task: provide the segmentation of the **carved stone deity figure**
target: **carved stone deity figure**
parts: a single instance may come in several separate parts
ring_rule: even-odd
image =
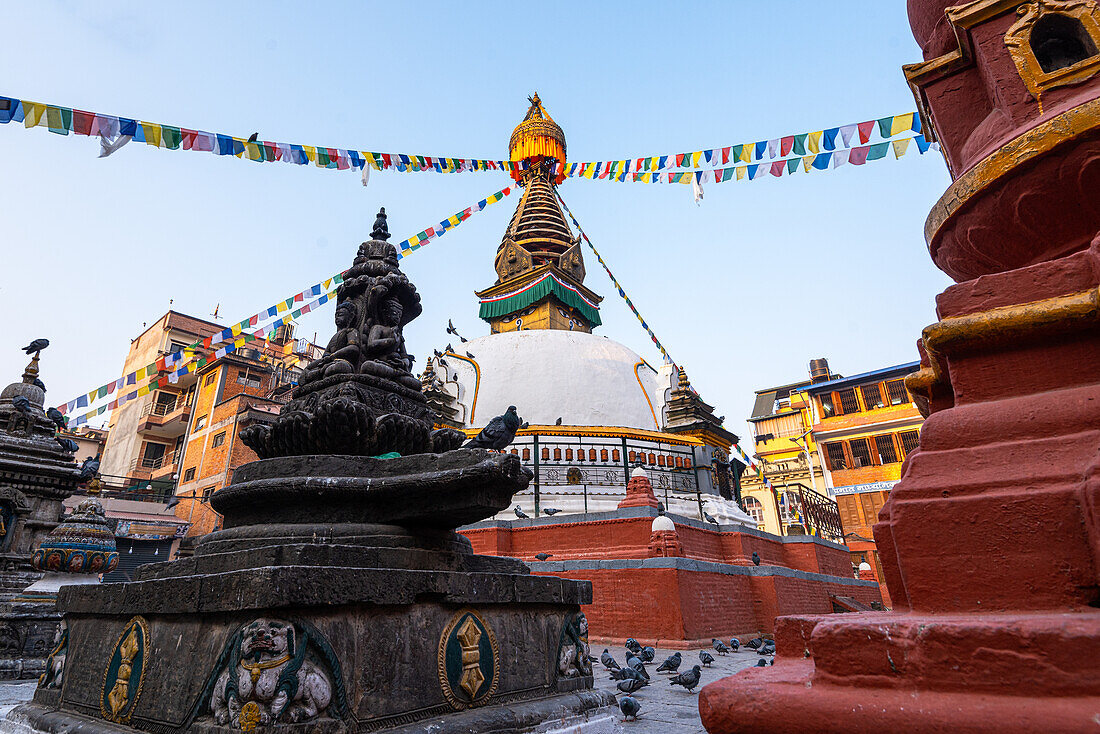
[[[385,211],[381,209],[372,230],[372,240],[363,243],[337,292],[336,331],[322,357],[309,364],[290,402],[271,426],[254,426],[241,433],[242,440],[262,458],[292,455],[333,453],[374,456],[395,452],[403,454],[450,450],[461,444],[462,434],[449,429],[431,431],[436,417],[421,393],[420,380],[411,373],[412,358],[405,349],[403,327],[423,312],[416,288],[399,269],[396,248],[385,240],[389,237]]]

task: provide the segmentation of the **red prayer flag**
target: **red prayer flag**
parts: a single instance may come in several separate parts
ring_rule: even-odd
[[[258,315],[254,315],[250,317],[249,322],[249,326],[253,326],[257,325],[258,321]]]
[[[786,166],[786,161],[777,161],[772,164],[770,171],[771,175],[778,177],[782,176]]]
[[[729,158],[731,151],[731,147],[724,147],[722,150],[722,164],[726,164],[729,162]]]
[[[854,165],[862,165],[866,163],[870,149],[870,145],[863,147],[858,147],[850,149],[849,158],[849,162]]]
[[[94,113],[86,112],[74,109],[73,112],[73,130],[75,134],[84,135],[90,135],[92,124],[94,117]]]
[[[382,153],[381,155],[383,162],[383,167],[388,168],[392,166],[392,160],[390,154],[386,153]]]
[[[861,143],[866,144],[869,140],[872,132],[877,122],[872,120],[873,121],[862,122],[857,125]]]
[[[790,153],[793,148],[794,140],[794,135],[781,138],[781,156],[786,157]]]
[[[303,314],[308,313],[311,311],[311,307],[308,303],[301,308],[301,311]]]

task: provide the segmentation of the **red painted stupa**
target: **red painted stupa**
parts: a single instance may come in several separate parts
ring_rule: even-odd
[[[927,219],[926,236],[934,263],[957,282],[937,298],[939,322],[925,329],[921,343],[922,370],[906,381],[928,414],[919,451],[911,455],[874,528],[895,609],[893,613],[780,618],[777,624],[778,657],[774,667],[747,671],[707,686],[700,695],[701,718],[710,734],[741,732],[1100,732],[1100,241],[1100,4],[1091,0],[977,0],[952,6],[951,0],[909,0],[910,20],[926,61],[905,68],[928,135],[940,143],[954,181]]]

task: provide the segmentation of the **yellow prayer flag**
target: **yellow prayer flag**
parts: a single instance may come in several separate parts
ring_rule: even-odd
[[[254,161],[261,161],[265,158],[262,152],[258,143],[246,143],[246,151],[248,159]]]
[[[912,130],[914,118],[914,113],[907,113],[909,114],[895,116],[892,123],[890,135],[893,136],[905,131]]]
[[[753,144],[747,144],[743,146],[739,159],[743,162],[751,163],[752,159],[752,154]],[[742,178],[739,174],[738,179]]]
[[[141,380],[145,378],[146,374],[146,367],[141,367],[136,371],[135,376],[135,380]]]
[[[235,348],[240,348],[244,346],[250,339],[241,338],[234,341]]]
[[[702,151],[697,151],[692,154],[692,167],[695,168],[699,167],[700,162],[702,155]]]
[[[324,281],[323,286],[326,290],[329,288],[333,278],[329,278]]]
[[[747,170],[745,167],[738,167],[734,170],[736,170],[736,179],[739,181],[745,177]]]
[[[144,385],[138,389],[137,394],[140,397],[148,394],[150,390],[150,385]]]
[[[317,162],[317,156],[316,147],[310,146],[303,146],[303,149],[309,161],[315,163]]]
[[[894,154],[896,158],[902,157],[906,152],[912,138],[905,138],[905,139],[894,141],[892,144]]]
[[[817,156],[806,156],[802,158],[802,163],[804,172],[808,173],[810,171],[812,164],[816,157]]]
[[[233,137],[234,145],[234,151],[236,151],[239,147],[240,152],[234,152],[235,156],[239,158],[244,157],[248,143],[249,142],[245,139]]]
[[[151,145],[155,147],[160,147],[160,143],[162,134],[162,129],[160,125],[153,123],[139,122],[144,132],[145,141],[147,145]]]
[[[233,336],[241,335],[242,330],[239,323],[231,326],[231,332]]]
[[[822,137],[823,137],[823,131],[817,131],[809,134],[807,142],[807,148],[810,153],[816,154],[820,153]]]
[[[286,301],[282,301],[277,304],[277,313],[281,313],[289,309],[288,307],[285,302]]]
[[[23,100],[24,118],[24,123],[27,128],[46,124],[46,105],[41,103],[30,102]]]

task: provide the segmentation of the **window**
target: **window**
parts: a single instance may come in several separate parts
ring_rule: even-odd
[[[259,376],[250,374],[247,369],[242,371],[238,372],[237,383],[247,387],[258,388],[261,386],[261,380]]]
[[[226,432],[224,431],[215,435],[212,442],[212,447],[216,448],[224,445]]]
[[[1097,48],[1081,21],[1076,18],[1059,13],[1049,13],[1039,18],[1031,31],[1030,44],[1033,52],[1043,72],[1049,74],[1078,63],[1097,54]]]
[[[899,437],[904,455],[907,456],[919,446],[919,435],[918,431],[907,431],[899,434]]]
[[[169,348],[169,353],[175,354],[184,350],[188,346],[185,344],[173,341],[170,341]]]
[[[862,394],[864,406],[865,410],[872,410],[885,407],[882,397],[882,391],[879,384],[861,385],[860,390]]]
[[[843,414],[860,412],[858,401],[853,387],[836,392]]]
[[[830,470],[842,470],[848,468],[845,455],[843,442],[833,442],[824,444],[827,464]]]
[[[833,401],[831,393],[826,395],[822,395],[819,399],[823,417],[827,418],[836,415]]]
[[[195,430],[199,431],[206,427],[206,416],[201,414],[195,422]]]
[[[838,508],[840,514],[843,531],[846,533],[855,532],[862,524],[860,520],[857,508],[857,500],[855,496],[851,495],[836,497]]]
[[[762,505],[759,500],[750,496],[745,496],[742,501],[743,507],[746,513],[751,516],[754,521],[759,524],[764,524],[764,510]]]
[[[210,386],[214,381],[216,376],[216,372],[212,372],[206,376],[204,380],[204,387]]]
[[[196,472],[196,467],[191,467],[186,470],[184,474],[183,481],[186,482],[192,481],[194,479]]]
[[[891,405],[899,405],[910,402],[909,396],[904,384],[904,380],[899,379],[886,381],[885,385],[889,400]]]
[[[203,488],[202,493],[202,502],[208,502],[215,491],[217,487],[213,486]]]
[[[867,438],[862,438],[858,439],[854,439],[849,442],[850,451],[855,468],[871,466],[873,464],[871,454],[870,444]]]
[[[879,463],[884,464],[895,463],[899,461],[896,449],[892,435],[878,435],[874,437],[875,447],[877,451],[879,459]]]

